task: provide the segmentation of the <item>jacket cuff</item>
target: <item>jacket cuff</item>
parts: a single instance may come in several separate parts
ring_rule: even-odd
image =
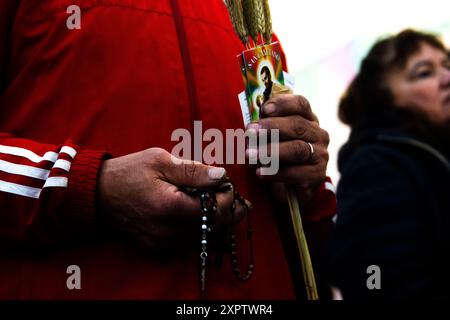
[[[81,149],[77,154],[72,163],[68,179],[68,185],[66,197],[64,214],[66,221],[68,221],[72,227],[76,228],[77,232],[84,231],[89,231],[95,228],[96,222],[96,190],[98,174],[104,160],[111,157],[108,153],[100,151],[96,151]]]
[[[317,189],[313,197],[309,203],[303,209],[302,216],[306,223],[315,223],[327,220],[330,222],[337,213],[337,204],[336,199],[335,188],[331,181],[330,177],[327,177],[325,182]]]

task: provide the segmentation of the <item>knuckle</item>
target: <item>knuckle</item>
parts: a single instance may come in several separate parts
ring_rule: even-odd
[[[292,121],[291,124],[291,130],[296,138],[303,137],[306,133],[306,128],[303,126],[301,121],[298,120],[300,120],[298,116],[297,118],[297,119],[298,121]]]
[[[161,148],[151,148],[146,150],[145,151],[146,155],[152,163],[156,163],[156,164],[160,163],[164,163],[168,158],[168,152]]]
[[[309,102],[305,97],[301,95],[298,95],[296,96],[297,104],[300,110],[307,111],[311,111],[310,103]]]
[[[151,148],[146,150],[154,156],[162,156],[167,152],[163,149],[158,147],[154,147],[156,148]]]
[[[191,179],[194,179],[198,174],[198,169],[197,165],[185,164],[184,166],[184,170],[185,176]]]
[[[316,168],[319,170],[323,170],[324,169],[320,167],[325,167],[325,171],[326,170],[326,166],[329,160],[329,154],[327,148],[319,147],[318,146],[314,152],[315,156],[314,158],[313,156],[313,160],[315,164],[317,164]]]
[[[325,164],[325,168],[327,163],[328,163],[329,159],[329,155],[328,150],[325,150],[324,155],[325,162],[324,160]]]
[[[273,129],[277,129],[275,128],[274,127],[274,120],[270,118],[264,118],[259,121],[259,123],[262,129],[270,130]]]
[[[323,138],[322,139],[324,142],[326,146],[328,146],[330,142],[330,136],[328,132],[328,131],[322,129],[323,134]]]
[[[299,161],[304,161],[308,158],[308,154],[306,148],[305,149],[305,144],[304,142],[300,140],[296,140],[289,144],[290,146],[290,154],[295,160]]]
[[[310,126],[311,124],[311,129],[308,131],[309,133],[310,142],[314,142],[315,143],[319,142],[319,144],[322,140],[322,128],[320,128],[319,124],[313,121],[309,121]]]

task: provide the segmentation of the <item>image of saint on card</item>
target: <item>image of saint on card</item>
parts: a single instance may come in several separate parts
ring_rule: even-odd
[[[283,66],[281,58],[281,49],[279,43],[275,42],[270,44],[254,48],[243,52],[240,58],[241,69],[243,76],[247,79],[243,82],[246,86],[246,93],[251,121],[258,121],[261,117],[261,111],[262,105],[272,97],[274,93],[278,93],[287,89],[284,85]]]

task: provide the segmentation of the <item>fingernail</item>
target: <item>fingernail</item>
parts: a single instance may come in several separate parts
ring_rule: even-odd
[[[252,130],[257,131],[260,129],[261,129],[261,125],[258,123],[250,123],[247,128],[248,130]]]
[[[273,103],[269,103],[264,106],[263,107],[263,113],[267,115],[269,115],[275,112],[276,108],[274,104]]]
[[[247,149],[246,152],[248,157],[251,163],[253,161],[255,162],[257,161],[258,151],[255,149]]]
[[[225,174],[225,170],[224,168],[210,167],[208,170],[208,175],[210,179],[215,180],[219,180],[223,178]]]
[[[257,169],[256,172],[257,177],[263,179],[266,174],[265,173],[264,167],[261,167]]]

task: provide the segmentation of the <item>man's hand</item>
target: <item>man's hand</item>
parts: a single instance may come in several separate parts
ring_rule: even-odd
[[[192,245],[199,244],[201,223],[200,216],[200,203],[198,197],[192,197],[181,191],[179,187],[216,188],[226,183],[228,178],[224,169],[205,165],[190,161],[183,161],[174,157],[165,150],[157,148],[152,148],[140,152],[105,161],[100,174],[98,185],[99,199],[102,210],[103,221],[114,230],[119,232],[146,248],[158,251],[169,248],[184,248]],[[233,202],[233,189],[217,194],[218,207],[216,221],[216,227],[231,222],[228,214]],[[244,212],[243,207],[236,203],[235,215],[237,219],[241,218]]]
[[[319,126],[318,119],[313,113],[307,99],[301,96],[289,94],[283,94],[272,98],[264,105],[262,112],[265,117],[258,122],[249,124],[248,129],[258,130],[263,129],[279,129],[280,138],[279,147],[280,171],[275,175],[264,175],[264,168],[258,168],[256,172],[260,178],[274,182],[274,190],[281,199],[285,198],[282,185],[285,183],[295,187],[302,199],[307,202],[312,195],[315,188],[325,181],[326,175],[326,169],[329,157],[327,149],[329,142],[329,134]],[[257,150],[247,150],[247,156],[254,155]],[[313,146],[313,153],[308,142]],[[268,150],[272,150],[269,144]]]

